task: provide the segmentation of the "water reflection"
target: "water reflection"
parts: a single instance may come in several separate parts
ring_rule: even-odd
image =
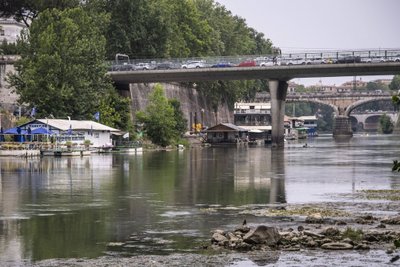
[[[355,138],[345,143],[334,142],[331,138],[309,140],[309,148],[304,148],[298,143],[288,144],[284,150],[275,150],[264,146],[248,147],[229,147],[189,149],[182,151],[160,151],[148,152],[138,155],[95,155],[79,158],[46,158],[38,159],[0,158],[0,261],[16,263],[26,260],[35,260],[60,257],[96,257],[110,250],[108,242],[124,242],[123,253],[135,254],[194,250],[194,244],[208,239],[210,229],[239,224],[243,220],[234,208],[246,205],[263,205],[273,203],[293,203],[329,200],[329,194],[350,193],[369,188],[377,189],[400,188],[398,175],[390,172],[392,160],[398,158],[397,139],[365,137]],[[227,208],[213,210],[214,206]]]
[[[225,147],[166,152],[149,152],[142,155],[95,155],[91,157],[75,158],[0,159],[1,178],[0,231],[0,255],[4,259],[11,255],[19,255],[19,260],[28,259],[35,260],[56,257],[89,257],[99,255],[104,251],[108,242],[122,240],[132,235],[159,233],[177,236],[176,230],[187,231],[189,236],[202,236],[210,231],[210,220],[199,211],[199,207],[213,205],[235,205],[272,203],[285,201],[283,153],[272,156],[271,149]],[[181,245],[191,241],[192,237],[185,241],[180,240]],[[221,221],[210,219],[216,224]],[[197,217],[197,223],[190,222]]]

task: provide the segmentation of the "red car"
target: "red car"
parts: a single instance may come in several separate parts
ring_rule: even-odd
[[[256,66],[256,62],[253,60],[247,60],[249,61],[244,61],[239,64],[238,66],[241,67],[252,67]]]

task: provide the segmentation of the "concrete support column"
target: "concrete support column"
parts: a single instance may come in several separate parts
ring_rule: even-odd
[[[341,137],[352,137],[353,135],[352,129],[351,126],[351,121],[350,117],[341,115],[342,116],[336,116],[334,120],[333,135],[334,139],[336,137],[340,138]]]
[[[272,123],[271,121],[272,127],[272,147],[284,147],[284,125],[285,105],[285,101],[287,93],[288,84],[287,81],[275,80],[269,80],[269,86],[271,98],[271,117]]]

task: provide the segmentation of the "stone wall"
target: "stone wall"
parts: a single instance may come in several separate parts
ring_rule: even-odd
[[[16,105],[17,99],[18,101],[18,96],[14,93],[12,91],[5,79],[8,72],[15,72],[14,65],[12,64],[7,64],[1,63],[0,66],[0,107],[7,110],[12,111],[12,110]]]
[[[233,123],[233,111],[229,110],[228,106],[226,103],[219,106],[218,112],[214,113],[210,104],[205,97],[198,93],[196,89],[182,87],[178,84],[162,83],[167,99],[176,98],[181,104],[181,108],[184,115],[188,122],[188,127],[190,126],[190,122],[194,123],[194,116],[197,115],[197,122],[209,127],[221,123],[226,122]],[[131,84],[129,92],[129,96],[131,100],[131,107],[133,116],[138,110],[144,110],[148,101],[148,96],[156,84]]]

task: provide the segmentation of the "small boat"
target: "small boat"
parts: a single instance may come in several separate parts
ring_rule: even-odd
[[[112,152],[115,152],[127,154],[136,154],[144,152],[142,147],[117,147],[112,149]]]
[[[113,145],[106,146],[100,147],[97,150],[98,153],[116,153],[133,154],[143,153],[143,148],[141,142],[137,141],[126,141],[124,142],[118,142]]]
[[[57,157],[68,156],[87,156],[91,155],[91,151],[82,149],[65,149],[57,148],[55,149],[45,149],[40,151],[40,155],[43,156],[53,156]]]

